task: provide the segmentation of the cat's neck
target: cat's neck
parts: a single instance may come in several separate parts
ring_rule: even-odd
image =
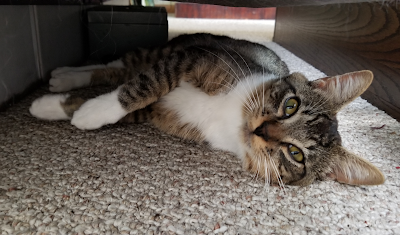
[[[243,115],[243,102],[236,93],[232,91],[227,94],[223,94],[215,96],[209,96],[209,101],[202,111],[203,112],[208,114],[200,123],[202,132],[206,139],[213,148],[229,151],[234,153],[239,156],[243,156],[245,151],[243,142],[241,139],[242,134],[241,133],[242,126],[244,122]]]
[[[211,96],[207,94],[200,89],[187,82],[181,82],[179,87],[164,97],[163,96],[164,103],[169,109],[173,109],[177,112],[181,122],[185,123],[189,123],[198,129],[202,134],[207,142],[214,148],[232,152],[242,158],[246,151],[246,146],[241,137],[242,135],[241,131],[244,124],[245,97],[248,97],[249,92],[270,78],[254,76],[238,83],[235,88],[229,91],[228,93]]]
[[[270,80],[276,78],[271,74],[265,75],[255,74],[237,83],[234,89],[229,92],[225,96],[221,95],[221,103],[215,106],[220,108],[215,110],[213,121],[214,121],[222,127],[216,133],[212,133],[214,138],[221,142],[213,142],[216,143],[220,143],[220,145],[214,147],[232,152],[241,158],[245,158],[245,153],[249,151],[248,145],[244,143],[243,134],[243,125],[245,125],[244,116],[246,112],[250,112],[253,108],[257,109],[261,105],[263,105],[261,101],[262,98],[253,93],[257,87]],[[250,97],[252,96],[256,101],[249,104],[245,97]]]

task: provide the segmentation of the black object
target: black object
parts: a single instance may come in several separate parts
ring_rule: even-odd
[[[90,47],[89,59],[105,62],[118,58],[124,54],[138,47],[148,47],[157,46],[166,43],[168,39],[168,28],[167,13],[164,7],[151,7],[129,6],[101,6],[92,8],[87,11],[89,43]]]

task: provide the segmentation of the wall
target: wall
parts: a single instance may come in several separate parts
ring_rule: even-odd
[[[85,39],[81,14],[82,6],[76,5],[71,6],[27,5],[0,5],[0,107],[16,95],[25,91],[28,87],[37,82],[48,80],[50,71],[58,66],[75,65],[81,62],[85,55]]]

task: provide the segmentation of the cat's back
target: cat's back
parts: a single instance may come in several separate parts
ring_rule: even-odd
[[[196,34],[181,35],[171,40],[169,44],[173,50],[185,50],[192,47],[203,49],[215,54],[217,56],[222,56],[226,57],[227,55],[233,59],[224,61],[236,67],[238,60],[243,60],[247,64],[246,68],[240,68],[243,69],[252,69],[250,65],[255,64],[259,65],[259,69],[254,69],[254,65],[252,70],[262,70],[263,73],[273,74],[279,77],[283,77],[289,75],[289,70],[285,62],[284,63],[275,52],[263,45],[245,40],[236,39],[226,36],[221,36],[203,33]],[[261,71],[251,71],[254,72],[261,72]]]

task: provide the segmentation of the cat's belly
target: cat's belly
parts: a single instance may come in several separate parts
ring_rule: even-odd
[[[160,99],[161,104],[167,109],[171,109],[178,114],[179,122],[187,124],[197,128],[205,138],[206,141],[210,143],[212,147],[233,152],[240,156],[244,152],[243,145],[240,136],[240,129],[243,122],[242,103],[238,98],[230,93],[226,94],[211,96],[187,82],[181,82],[179,87]]]

